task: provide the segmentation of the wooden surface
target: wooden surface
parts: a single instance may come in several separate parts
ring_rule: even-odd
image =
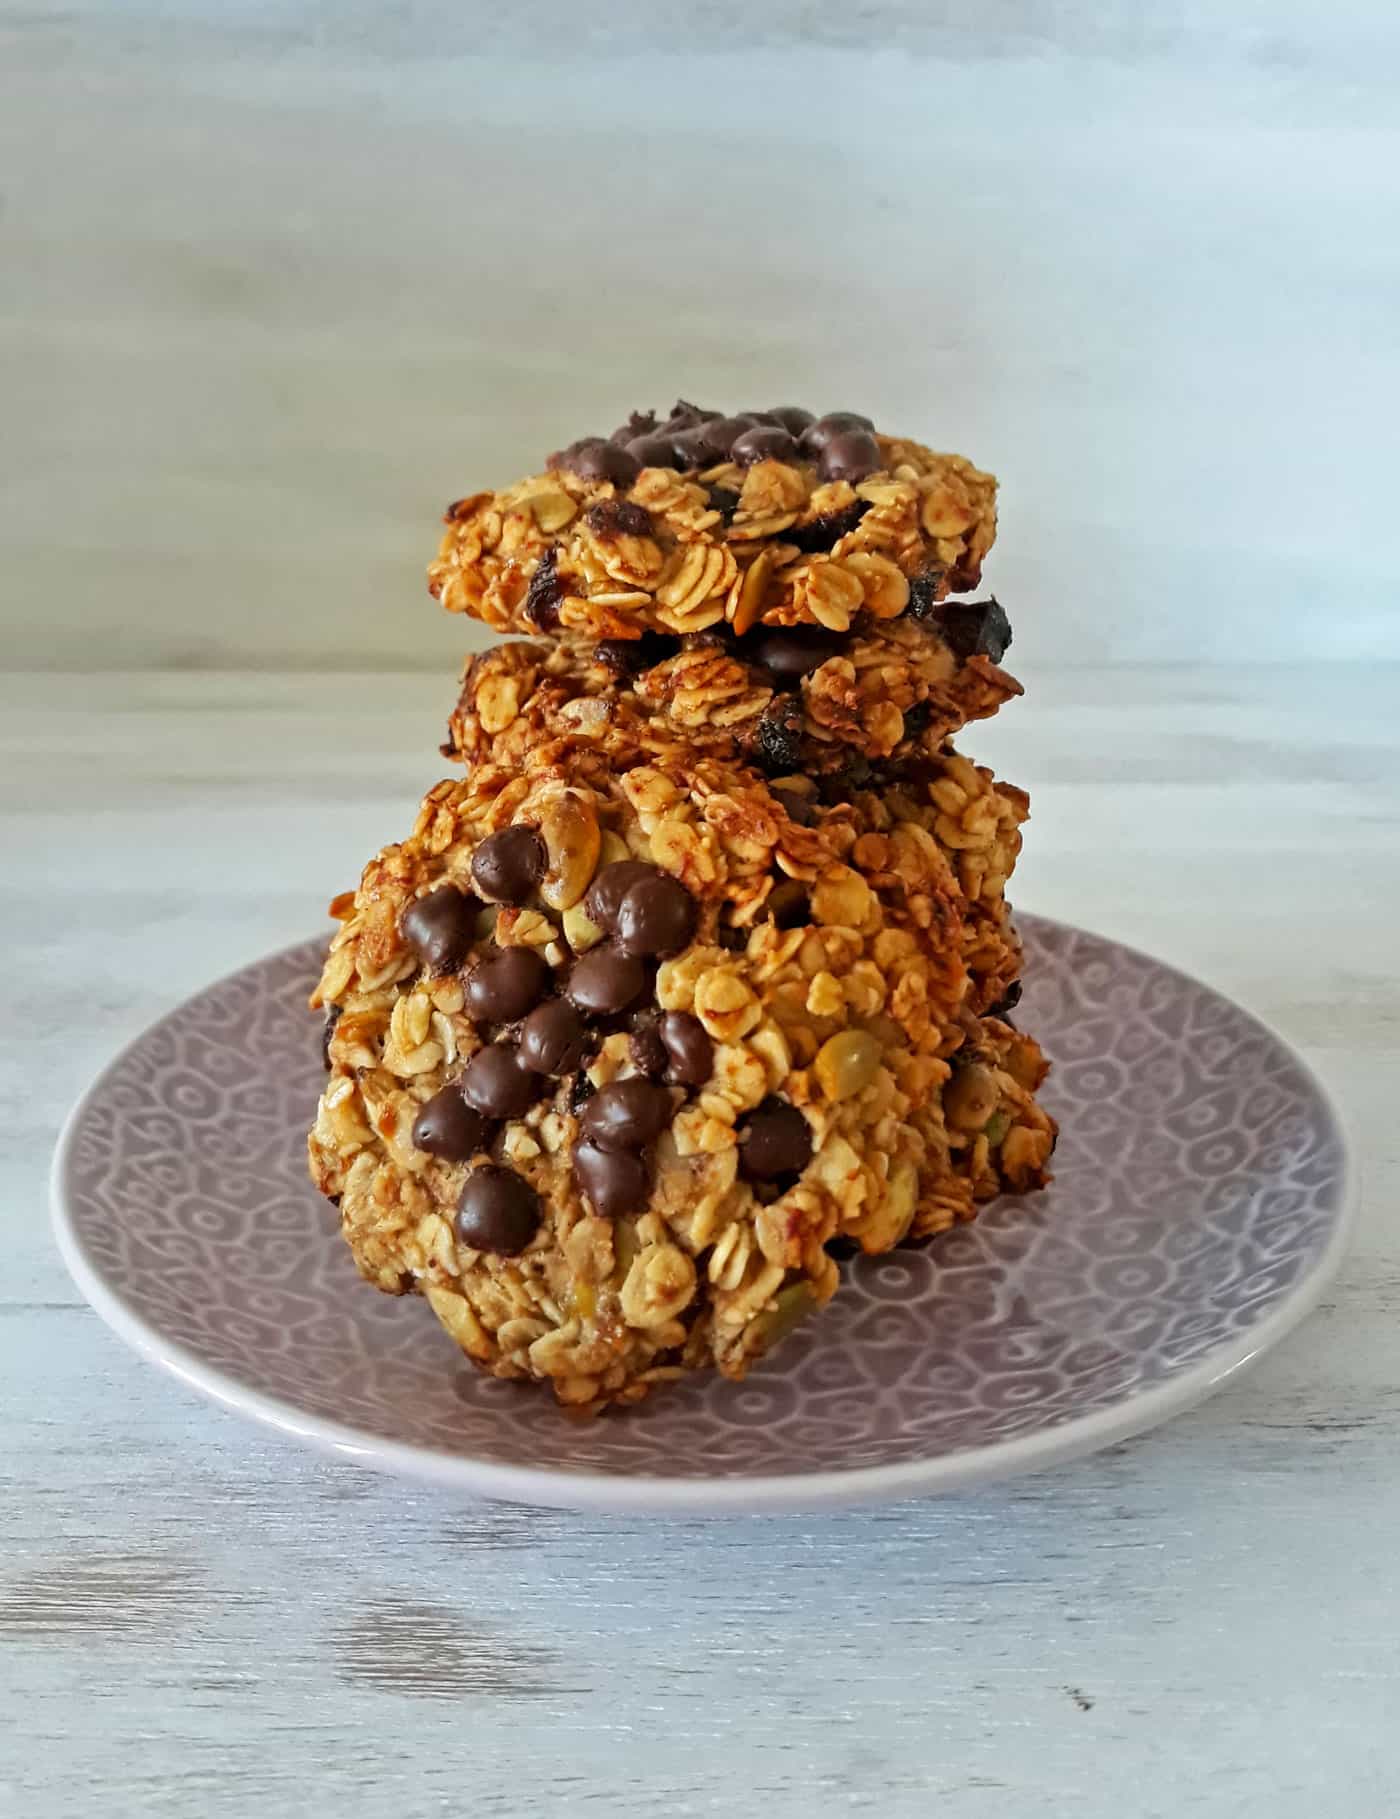
[[[5,657],[15,667],[431,667],[457,655],[464,632],[424,606],[422,573],[445,501],[527,472],[561,442],[682,394],[729,407],[788,401],[855,410],[993,466],[1003,481],[1004,532],[991,580],[1016,613],[1021,662],[1400,656],[1393,430],[1400,411],[1400,118],[1394,105],[1400,10],[1382,0],[1172,0],[881,0],[839,8],[808,0],[620,0],[599,9],[547,0],[484,8],[445,0],[82,0],[0,3],[0,542],[9,587]]]
[[[667,1524],[478,1507],[308,1455],[202,1402],[122,1348],[79,1301],[51,1245],[44,1202],[47,1158],[67,1103],[122,1040],[212,976],[305,933],[435,775],[429,750],[450,689],[445,677],[132,675],[0,679],[1,927],[10,981],[0,1084],[6,1268],[0,1276],[0,1811],[34,1819],[102,1815],[517,1819],[516,1815],[881,1815],[1103,1819],[1390,1819],[1400,1776],[1400,1252],[1393,1187],[1400,1167],[1400,997],[1393,943],[1400,884],[1400,753],[1396,672],[1128,668],[1039,673],[1030,697],[968,744],[1035,793],[1019,901],[1145,945],[1238,996],[1296,1041],[1338,1094],[1361,1147],[1366,1195],[1357,1248],[1321,1311],[1252,1374],[1170,1427],[1072,1467],[954,1499],[823,1518]]]

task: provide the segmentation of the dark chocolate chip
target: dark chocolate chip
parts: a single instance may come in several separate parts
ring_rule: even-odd
[[[824,514],[804,524],[795,525],[781,534],[783,542],[793,544],[806,553],[821,553],[831,550],[839,539],[855,529],[871,507],[869,501],[857,499],[849,506],[839,511]]]
[[[907,611],[915,620],[926,621],[936,616],[944,586],[945,572],[938,567],[930,567],[911,579]]]
[[[619,904],[615,924],[617,946],[622,953],[645,958],[658,958],[676,954],[689,944],[694,934],[698,912],[695,897],[676,879],[663,873],[638,880],[629,887]]]
[[[555,999],[540,1005],[528,1015],[520,1032],[519,1059],[524,1066],[540,1074],[558,1077],[569,1073],[581,1065],[588,1048],[587,1031],[576,1009],[563,1000]]]
[[[533,1105],[543,1089],[542,1080],[522,1064],[514,1044],[501,1042],[479,1050],[468,1062],[461,1077],[461,1090],[468,1103],[494,1119],[520,1118]]]
[[[543,840],[532,827],[512,826],[489,835],[476,849],[471,864],[473,878],[482,895],[491,902],[519,905],[526,901],[545,872],[547,858]]]
[[[597,502],[585,514],[585,522],[599,537],[612,538],[622,535],[646,536],[653,529],[650,515],[644,507],[629,501],[610,499]]]
[[[740,652],[768,672],[778,685],[791,687],[839,652],[843,643],[842,635],[817,627],[765,628],[741,642]]]
[[[467,976],[464,988],[466,1008],[471,1017],[480,1023],[508,1023],[524,1017],[539,1003],[550,979],[548,963],[536,950],[522,946],[510,946],[501,949],[478,963]]]
[[[797,880],[785,879],[774,887],[766,900],[765,909],[777,927],[784,930],[807,925],[811,922],[811,908],[809,894]]]
[[[797,455],[797,445],[792,435],[781,425],[760,424],[746,431],[734,440],[730,453],[733,460],[743,466],[751,466],[762,460],[794,461]]]
[[[783,776],[799,769],[803,720],[801,709],[791,697],[779,696],[770,702],[758,719],[755,733],[757,762],[769,776]]]
[[[1022,980],[1013,980],[1004,994],[987,1012],[986,1016],[1005,1020],[1020,1002],[1023,991]]]
[[[678,399],[670,412],[665,428],[670,432],[676,432],[694,427],[706,422],[718,419],[723,413],[702,408],[682,399]]]
[[[757,424],[758,416],[750,411],[708,421],[703,427],[711,446],[720,451],[721,457],[729,455],[735,442],[743,433]]]
[[[649,631],[634,640],[616,639],[600,641],[594,651],[595,659],[620,677],[634,676],[659,664],[676,654],[683,641],[673,636]]]
[[[981,602],[941,602],[935,615],[944,640],[959,658],[965,659],[984,653],[998,664],[1012,641],[1012,630],[1006,614],[995,597]]]
[[[804,447],[816,454],[820,454],[837,436],[854,431],[860,431],[869,434],[873,433],[874,425],[870,418],[858,413],[848,412],[829,412],[807,426],[802,436]]]
[[[668,1063],[665,1076],[670,1083],[689,1088],[699,1087],[708,1081],[712,1073],[714,1048],[713,1041],[697,1017],[685,1012],[673,1011],[664,1014],[658,1026],[658,1032],[665,1049]]]
[[[328,1008],[321,1036],[321,1052],[325,1069],[329,1071],[331,1067],[330,1044],[337,1025],[342,1014],[342,1007],[333,1005]]]
[[[731,522],[740,502],[740,496],[730,489],[714,486],[708,489],[707,496],[710,507],[720,513],[726,526]]]
[[[614,926],[621,903],[628,890],[641,880],[662,875],[657,867],[647,862],[632,860],[618,860],[610,863],[599,870],[585,895],[584,906],[586,914],[593,923],[604,930],[611,931]]]
[[[717,449],[705,431],[705,424],[697,424],[689,429],[679,429],[671,438],[671,451],[675,452],[676,464],[685,473],[691,473],[695,467],[712,467],[724,459],[724,451]]]
[[[907,740],[919,737],[928,727],[932,714],[931,705],[927,700],[913,705],[903,713],[903,738]]]
[[[658,1079],[665,1075],[668,1065],[668,1054],[655,1019],[651,1017],[634,1025],[629,1038],[629,1053],[633,1063],[642,1074]]]
[[[641,436],[652,433],[657,427],[657,417],[654,411],[639,412],[633,411],[629,415],[628,421],[613,432],[609,439],[615,445],[625,446],[631,441]]]
[[[604,1016],[627,1009],[640,997],[647,986],[647,970],[640,959],[621,953],[613,946],[602,946],[592,950],[576,962],[569,976],[566,990],[569,1000],[587,1015]]]
[[[573,1150],[573,1172],[580,1188],[599,1214],[609,1217],[644,1211],[650,1195],[650,1170],[642,1155],[623,1151],[607,1151],[582,1141]]]
[[[814,414],[800,407],[785,405],[773,408],[765,414],[769,417],[775,419],[795,437],[800,437],[815,421]]]
[[[608,481],[620,486],[627,486],[636,481],[642,466],[628,450],[602,438],[588,438],[570,446],[553,462],[584,480]]]
[[[855,484],[881,469],[882,457],[873,435],[864,430],[848,430],[832,438],[820,452],[820,476],[827,482],[842,480]]]
[[[598,1148],[609,1151],[644,1149],[671,1122],[672,1099],[666,1088],[648,1079],[630,1077],[614,1081],[600,1088],[590,1100],[580,1118],[580,1132],[585,1140]]]
[[[816,801],[804,792],[793,787],[775,785],[771,791],[772,797],[781,804],[791,820],[801,826],[811,826],[816,819]]]
[[[810,1159],[812,1151],[811,1128],[802,1112],[789,1102],[770,1095],[741,1125],[738,1136],[740,1171],[752,1180],[769,1181],[800,1172]]]
[[[874,773],[871,763],[860,754],[849,754],[836,770],[823,773],[817,778],[819,792],[823,803],[827,805],[837,805],[848,802],[858,793],[870,786]]]
[[[674,438],[663,432],[637,437],[627,445],[627,451],[638,463],[640,468],[675,468],[682,465]]]
[[[493,1122],[463,1098],[459,1082],[454,1082],[442,1089],[422,1107],[413,1125],[411,1136],[413,1145],[420,1150],[452,1162],[466,1161],[489,1147],[495,1128]]]
[[[523,610],[526,618],[542,632],[550,633],[558,628],[560,621],[559,608],[568,591],[567,583],[557,574],[557,547],[551,546],[540,559],[530,581]]]
[[[539,1198],[532,1187],[516,1171],[494,1164],[484,1164],[470,1174],[461,1192],[455,1224],[458,1238],[465,1246],[501,1255],[515,1255],[524,1250],[538,1231],[541,1221]]]
[[[468,956],[474,940],[478,905],[473,898],[452,885],[446,884],[418,899],[404,911],[401,924],[403,934],[429,969],[436,973],[450,972],[461,966]]]

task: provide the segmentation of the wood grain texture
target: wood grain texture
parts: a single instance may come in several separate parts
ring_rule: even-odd
[[[1005,532],[990,576],[1022,613],[1021,646],[1037,660],[1400,656],[1392,593],[1400,535],[1390,496],[1400,388],[1400,281],[1390,224],[1400,203],[1400,139],[1389,78],[1400,58],[1400,13],[1373,0],[1239,6],[1038,0],[847,7],[678,0],[584,11],[556,0],[496,8],[308,0],[289,6],[80,2],[53,9],[0,7],[0,465],[8,660],[31,667],[434,667],[462,637],[425,603],[422,580],[441,502],[530,469],[562,441],[680,392],[734,405],[788,398],[858,408],[992,465],[1002,477]]]
[[[1400,1252],[1392,1185],[1400,1171],[1400,988],[1394,968],[1394,906],[1400,893],[1400,675],[1338,666],[1324,673],[1201,668],[1050,671],[972,747],[1035,794],[1019,900],[1158,951],[1240,997],[1300,1045],[1337,1092],[1360,1143],[1366,1196],[1356,1249],[1322,1308],[1282,1349],[1199,1412],[1075,1466],[957,1498],[827,1517],[663,1523],[478,1506],[303,1453],[202,1402],[125,1351],[79,1302],[52,1248],[43,1206],[48,1153],[67,1103],[120,1042],[212,976],[308,931],[378,840],[395,835],[434,772],[429,743],[451,688],[446,678],[152,675],[0,678],[0,829],[7,868],[0,915],[10,980],[0,1084],[6,1270],[0,1275],[0,1653],[10,1721],[0,1728],[0,1811],[47,1819],[90,1813],[200,1819],[558,1814],[626,1819],[815,1811],[1133,1819],[1390,1819],[1400,1767],[1400,1610],[1393,1563],[1400,1499]]]

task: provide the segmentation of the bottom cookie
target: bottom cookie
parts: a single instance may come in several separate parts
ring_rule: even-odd
[[[938,843],[920,821],[893,816],[878,830],[853,807],[808,813],[750,771],[674,758],[617,774],[574,753],[566,770],[480,766],[427,795],[410,839],[379,854],[333,911],[343,920],[312,1003],[326,1008],[329,1079],[308,1144],[313,1179],[335,1201],[360,1273],[384,1291],[422,1293],[467,1355],[494,1375],[548,1381],[561,1401],[581,1408],[631,1402],[684,1371],[710,1366],[736,1378],[836,1290],[834,1246],[880,1252],[971,1218],[979,1200],[1044,1182],[1055,1128],[1033,1097],[1046,1068],[1035,1042],[998,1018],[973,1015],[963,951],[967,901]]]

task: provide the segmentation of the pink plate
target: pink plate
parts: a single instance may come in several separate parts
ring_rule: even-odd
[[[999,1203],[928,1249],[854,1261],[836,1301],[743,1384],[698,1378],[631,1411],[581,1425],[560,1415],[547,1393],[478,1376],[416,1298],[388,1299],[359,1282],[330,1211],[306,1179],[303,1142],[322,1079],[319,1021],[304,1009],[323,945],[319,938],[257,962],[193,998],[139,1037],[103,1073],[72,1112],[54,1159],[53,1204],[58,1241],[76,1281],[103,1319],[139,1350],[230,1408],[361,1462],[484,1495],[566,1507],[694,1513],[809,1508],[930,1493],[1063,1460],[1123,1438],[1192,1405],[1281,1338],[1315,1303],[1345,1249],[1351,1205],[1347,1151],[1336,1114],[1310,1070],[1280,1038],[1226,998],[1151,958],[1088,933],[1026,915],[1026,1020],[1056,1064],[1045,1099],[1063,1126],[1049,1192]]]

